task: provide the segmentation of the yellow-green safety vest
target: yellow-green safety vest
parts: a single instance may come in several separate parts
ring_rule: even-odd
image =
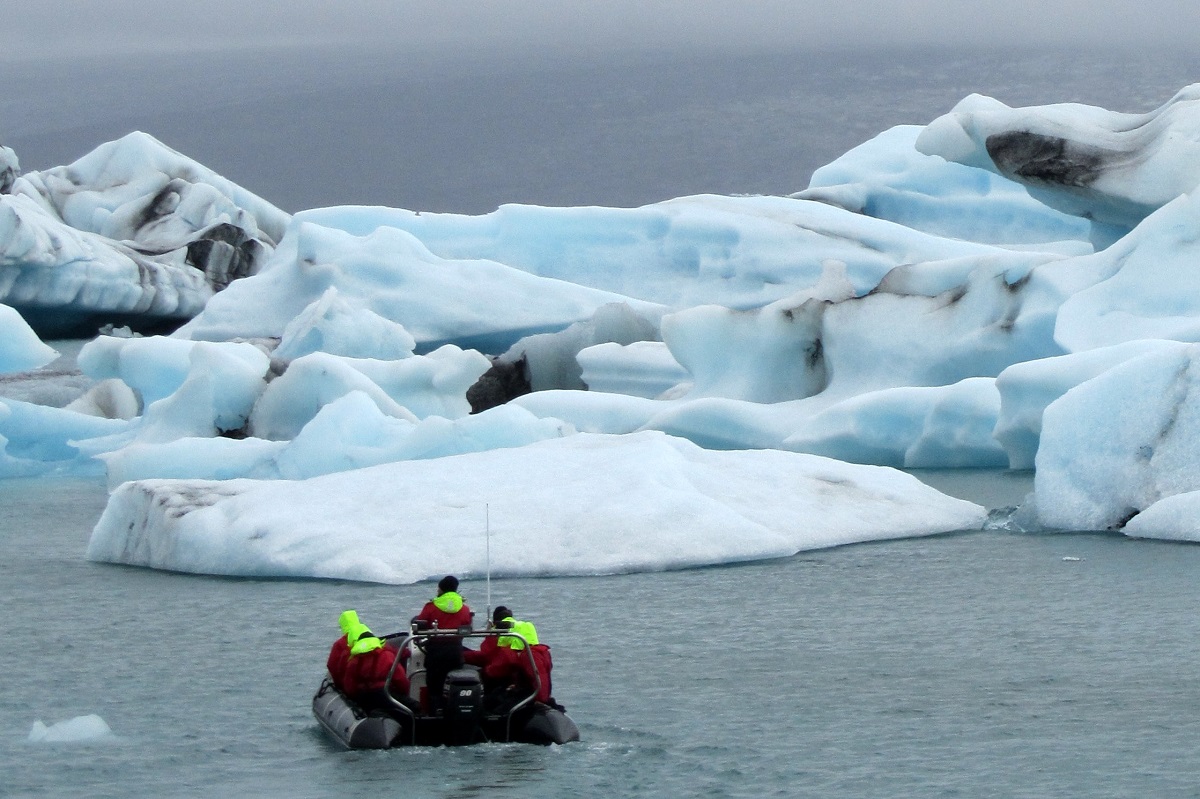
[[[509,617],[501,621],[510,622],[512,631],[526,640],[506,635],[500,636],[497,641],[497,645],[519,651],[524,649],[526,642],[532,646],[539,643],[535,626],[531,622],[521,621]]]

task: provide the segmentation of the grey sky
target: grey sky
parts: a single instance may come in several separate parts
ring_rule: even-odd
[[[96,53],[115,50],[269,45],[274,43],[348,41],[392,44],[414,50],[451,47],[498,48],[502,51],[688,47],[692,46],[767,49],[852,46],[857,44],[966,42],[984,44],[1030,43],[1139,45],[1188,42],[1200,21],[1200,5],[1193,0],[861,0],[839,3],[808,0],[367,0],[85,0],[0,0],[0,52]]]

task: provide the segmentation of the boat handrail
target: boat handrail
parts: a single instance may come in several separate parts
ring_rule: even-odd
[[[393,709],[407,716],[409,722],[408,726],[411,737],[410,744],[416,746],[416,715],[410,707],[396,700],[391,691],[391,682],[396,668],[400,661],[400,655],[403,648],[398,648],[394,659],[385,678],[383,693],[387,698]]]
[[[418,639],[443,638],[473,638],[482,639],[506,636],[518,639],[524,644],[523,648],[529,663],[534,680],[533,691],[507,711],[506,724],[506,737],[511,740],[511,730],[512,718],[515,713],[531,704],[536,698],[541,689],[541,676],[532,652],[532,647],[524,636],[510,629],[494,628],[482,630],[476,630],[468,628],[444,629],[434,627],[427,630],[416,631],[412,629],[382,636],[383,641],[403,639],[396,649],[396,655],[386,677],[385,691],[391,704],[408,716],[410,720],[414,743],[416,731],[415,714],[410,708],[396,700],[391,694],[390,687],[393,675],[401,660],[401,656],[407,646],[411,648]]]

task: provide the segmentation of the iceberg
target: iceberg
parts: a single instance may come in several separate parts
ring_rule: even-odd
[[[294,361],[284,374],[272,381],[255,404],[249,423],[252,434],[274,440],[294,438],[321,409],[340,397],[354,391],[370,397],[380,411],[389,416],[413,422],[431,415],[453,420],[471,412],[466,392],[492,364],[480,352],[463,350],[453,345],[446,345],[429,354],[391,361],[348,358],[316,352]]]
[[[60,472],[88,474],[102,472],[103,467],[80,442],[124,434],[130,429],[131,421],[103,418],[63,408],[57,408],[0,397],[0,477],[18,477]]]
[[[72,164],[39,172],[18,173],[15,157],[0,156],[0,169],[6,189],[0,192],[0,301],[18,308],[38,331],[60,334],[97,328],[100,322],[130,321],[143,327],[181,322],[198,313],[213,294],[241,276],[255,273],[283,235],[289,215],[144,133],[136,132],[102,146]]]
[[[937,236],[993,244],[1014,249],[1033,249],[1077,255],[1090,253],[1096,245],[1107,246],[1115,238],[1113,229],[1092,219],[1059,211],[1033,198],[1025,186],[996,173],[963,164],[917,149],[917,140],[923,135],[930,140],[922,126],[895,126],[815,171],[807,188],[792,197],[823,202],[864,215],[887,220]]]
[[[500,353],[524,335],[556,331],[590,316],[602,305],[628,300],[624,296],[529,273],[502,263],[481,259],[441,258],[408,232],[382,225],[362,236],[315,224],[300,214],[277,250],[258,274],[236,282],[210,300],[202,312],[178,330],[175,335],[196,340],[224,341],[234,338],[281,338],[293,320],[332,289],[353,308],[364,309],[402,326],[412,336],[418,349],[427,351],[446,343]],[[634,301],[638,307],[654,313],[654,304]]]
[[[1200,435],[1200,385],[1200,344],[1154,350],[1126,360],[1071,389],[1045,409],[1040,443],[1035,462],[1035,486],[1038,518],[1048,528],[1090,530],[1121,529],[1145,510],[1168,497],[1200,491],[1200,461],[1195,454]],[[1152,535],[1155,517],[1167,513],[1162,508],[1134,527],[1142,537]]]
[[[5,194],[9,193],[15,180],[20,174],[20,169],[19,160],[12,149],[4,146],[0,146],[0,194]]]
[[[902,472],[785,452],[713,452],[661,433],[644,433],[628,436],[576,435],[515,447],[417,462],[406,461],[299,481],[134,481],[117,487],[88,544],[89,559],[192,572],[247,576],[305,576],[390,583],[411,583],[448,573],[483,577],[489,565],[493,575],[604,574],[689,567],[786,556],[803,550],[857,542],[979,528],[987,515],[981,506],[944,496]]]
[[[1164,105],[1147,114],[1129,114],[1073,103],[1013,109],[992,98],[974,94],[960,102],[952,111],[930,123],[919,135],[916,144],[918,151],[966,165],[993,171],[1025,185],[1036,199],[1072,215],[1100,220],[1130,229],[1153,211],[1180,196],[1191,193],[1200,182],[1200,84],[1182,89]]]
[[[486,259],[547,279],[555,279],[674,309],[711,304],[737,309],[756,309],[818,285],[831,270],[841,276],[857,295],[869,292],[895,267],[911,263],[1012,255],[1002,247],[934,235],[818,202],[787,197],[728,197],[702,195],[675,199],[639,208],[550,208],[509,204],[480,217],[361,207],[317,209],[297,214],[297,221],[362,236],[382,228],[404,230],[442,259]]]
[[[1161,339],[1192,342],[1200,340],[1200,305],[1196,299],[1200,285],[1200,275],[1194,266],[1200,254],[1196,233],[1200,226],[1200,202],[1190,195],[1178,197],[1152,213],[1129,234],[1104,252],[1083,260],[1095,282],[1072,292],[1062,304],[1056,321],[1055,338],[1065,348],[1072,351],[1096,348],[1139,339]]]
[[[436,416],[417,421],[386,415],[372,397],[361,391],[351,391],[321,407],[317,414],[291,440],[270,440],[251,436],[241,439],[222,437],[184,437],[160,443],[133,443],[94,455],[105,463],[111,489],[127,481],[157,478],[186,478],[220,480],[248,477],[258,479],[297,480],[404,460],[418,460],[523,445],[576,432],[572,426],[556,419],[542,419],[514,405],[500,406],[476,415],[451,420]]]
[[[624,345],[614,342],[591,345],[580,350],[574,358],[580,369],[580,380],[588,390],[604,393],[614,393],[655,399],[690,381],[691,375],[674,357],[665,343],[643,340]]]
[[[281,334],[279,344],[271,353],[273,359],[289,363],[300,357],[317,352],[353,357],[392,360],[408,357],[414,353],[416,341],[403,326],[340,297],[336,288],[331,286],[322,296],[311,303],[287,324]]]
[[[28,371],[46,365],[55,359],[59,353],[51,347],[42,342],[17,311],[8,306],[0,304],[0,374]]]
[[[36,720],[32,726],[27,739],[29,743],[48,744],[94,742],[101,740],[112,740],[116,737],[107,723],[97,714],[76,717],[47,726],[41,719]]]
[[[969,378],[951,386],[941,387],[903,387],[862,394],[827,408],[814,416],[802,430],[787,438],[782,445],[786,448],[860,463],[867,462],[905,468],[983,468],[1008,466],[1008,456],[993,435],[999,412],[1000,398],[993,378]]]
[[[52,350],[11,314],[0,313],[15,354],[0,381],[0,474],[105,470],[113,490],[109,512],[92,536],[93,557],[165,568],[408,582],[452,570],[478,574],[479,562],[448,543],[473,535],[463,509],[494,503],[516,519],[515,497],[554,508],[513,538],[540,555],[499,564],[504,574],[599,573],[728,562],[884,537],[979,527],[977,508],[951,522],[914,507],[944,508],[944,497],[903,490],[867,467],[1035,469],[1035,497],[1023,514],[1047,529],[1115,529],[1134,535],[1194,536],[1188,515],[1200,486],[1187,455],[1200,440],[1190,391],[1200,315],[1193,267],[1200,233],[1192,134],[1200,89],[1189,86],[1156,112],[1130,115],[1073,104],[1017,109],[974,95],[928,125],[892,127],[817,171],[807,189],[782,197],[687,196],[635,208],[505,206],[478,216],[362,206],[308,209],[291,217],[141,134],[107,145],[70,168],[20,175],[14,155],[0,154],[12,178],[0,212],[0,256],[21,259],[26,297],[75,314],[88,292],[118,297],[139,315],[178,314],[187,322],[165,336],[116,331],[92,339],[77,355],[83,392],[50,408],[10,394]],[[252,265],[223,287],[206,266],[166,272],[147,307],[144,279],[89,265],[88,281],[57,267],[140,247],[168,266],[215,225],[232,224],[254,241]],[[344,494],[362,504],[321,534],[292,513],[317,517]],[[850,494],[863,508],[890,509],[892,521],[865,520],[847,511]],[[425,527],[383,530],[370,514],[395,521],[399,508]],[[799,474],[790,490],[765,495],[752,483],[774,484]],[[663,521],[663,507],[689,522],[688,532]],[[774,515],[767,520],[743,505],[743,494]],[[811,475],[838,471],[833,488]]]
[[[1018,363],[1004,370],[995,381],[1000,395],[1000,408],[993,435],[1007,452],[1010,469],[1034,469],[1046,408],[1069,391],[1116,366],[1138,356],[1151,352],[1184,350],[1188,345],[1177,342],[1153,340],[1139,340],[1071,354]]]
[[[1130,520],[1122,530],[1129,537],[1177,541],[1200,542],[1200,491],[1189,491],[1183,493],[1167,496],[1155,502]]]

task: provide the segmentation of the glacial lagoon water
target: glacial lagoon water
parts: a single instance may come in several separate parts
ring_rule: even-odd
[[[65,164],[134,129],[143,130],[289,212],[335,204],[379,204],[419,211],[486,213],[503,203],[633,206],[696,193],[791,193],[805,188],[812,171],[895,124],[926,124],[973,91],[990,95],[1012,106],[1081,101],[1127,112],[1149,112],[1200,75],[1200,58],[1194,50],[1050,51],[1033,47],[987,50],[951,46],[941,50],[737,53],[710,51],[634,55],[627,53],[536,55],[497,61],[493,54],[378,52],[368,48],[141,54],[60,62],[1,62],[6,83],[0,98],[0,143],[13,148],[27,172]]]
[[[168,797],[249,796],[330,797],[384,789],[415,797],[702,796],[727,797],[1075,797],[1195,796],[1200,768],[1200,697],[1192,667],[1200,658],[1200,546],[1132,540],[1103,533],[1027,534],[992,531],[844,547],[763,563],[689,571],[604,577],[494,580],[490,596],[534,620],[555,655],[555,694],[580,725],[583,742],[552,749],[514,745],[376,752],[344,752],[324,738],[309,710],[340,610],[354,606],[376,630],[394,626],[417,610],[432,586],[383,586],[324,581],[223,579],[91,563],[82,558],[86,540],[106,497],[99,480],[41,479],[0,481],[0,674],[0,792],[7,796]],[[48,724],[91,714],[104,718],[116,737],[57,744],[28,742],[35,720]],[[940,475],[940,483],[967,497],[1018,493],[1020,478],[958,472]],[[486,583],[470,580],[461,590],[481,611],[487,600]]]

